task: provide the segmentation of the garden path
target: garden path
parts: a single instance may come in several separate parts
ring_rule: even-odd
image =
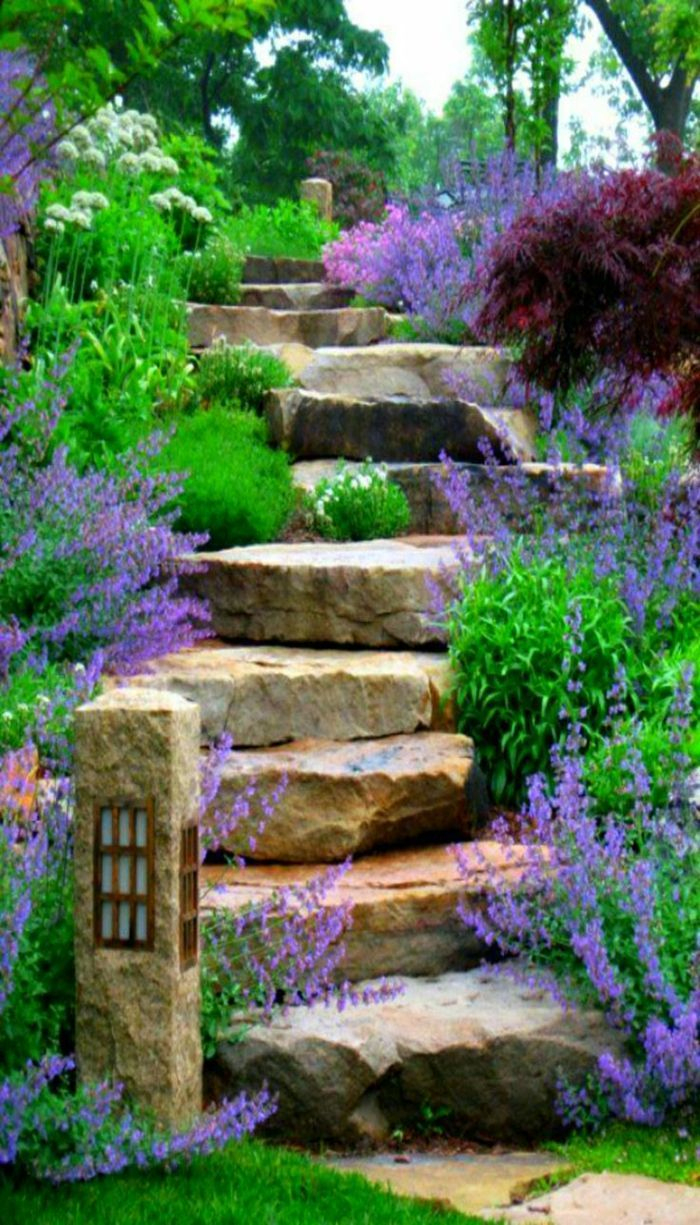
[[[486,433],[498,450],[504,430],[511,450],[531,460],[535,425],[527,413],[504,402],[506,364],[493,350],[425,344],[381,344],[388,322],[382,309],[355,308],[322,281],[320,265],[258,259],[249,261],[241,306],[190,308],[190,339],[195,349],[222,337],[271,345],[293,367],[298,387],[269,395],[266,410],[273,438],[300,459],[294,469],[298,485],[309,489],[338,457],[384,459],[411,502],[410,537],[345,545],[303,541],[232,549],[204,555],[209,567],[191,581],[210,602],[217,640],[157,661],[139,683],[168,687],[200,703],[205,742],[228,730],[236,742],[220,799],[234,800],[256,777],[267,791],[287,777],[287,788],[252,850],[241,833],[229,845],[253,862],[244,871],[210,868],[226,887],[213,903],[235,909],[356,852],[358,859],[327,902],[351,897],[356,904],[345,972],[354,981],[399,974],[407,983],[401,998],[343,1014],[299,1008],[273,1026],[251,1029],[241,1043],[221,1046],[208,1080],[211,1092],[231,1095],[250,1081],[266,1080],[280,1096],[276,1132],[296,1140],[382,1143],[394,1128],[413,1124],[426,1107],[446,1113],[457,1127],[481,1139],[531,1142],[555,1129],[554,1094],[558,1072],[578,1075],[592,1066],[606,1036],[598,1016],[565,1017],[546,996],[502,977],[492,982],[477,966],[486,950],[460,923],[454,908],[460,892],[467,906],[483,907],[494,876],[519,870],[493,844],[476,842],[485,809],[485,787],[468,738],[458,734],[447,694],[450,679],[442,635],[431,621],[431,590],[455,570],[454,521],[430,480],[442,449],[479,472],[479,437]],[[460,838],[475,848],[471,880],[460,882],[447,843]],[[473,404],[445,391],[449,373],[473,387]]]

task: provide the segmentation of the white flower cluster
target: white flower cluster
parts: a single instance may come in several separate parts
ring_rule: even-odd
[[[57,144],[57,153],[65,162],[80,166],[90,166],[105,170],[112,162],[125,173],[134,176],[144,173],[161,173],[173,176],[180,172],[176,160],[165,154],[158,144],[159,134],[157,122],[152,115],[134,110],[121,111],[117,105],[109,103],[83,124],[75,125],[68,137]]]
[[[155,193],[149,196],[149,201],[159,212],[170,212],[178,209],[189,214],[194,220],[202,224],[208,224],[213,220],[211,212],[205,207],[199,205],[194,198],[182,192],[177,187],[171,187],[163,191]]]
[[[91,228],[94,213],[108,207],[109,202],[105,195],[99,192],[78,191],[72,196],[69,206],[58,204],[51,205],[47,208],[44,228],[51,232],[58,233],[64,232],[66,225],[71,225],[79,229],[87,230]]]
[[[330,480],[322,482],[314,496],[314,507],[316,515],[325,516],[330,505],[361,491],[370,491],[388,481],[388,470],[386,465],[374,465],[369,457],[359,468],[349,468],[344,465],[340,465],[337,472]]]

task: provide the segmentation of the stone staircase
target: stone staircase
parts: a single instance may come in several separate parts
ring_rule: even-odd
[[[448,1109],[451,1124],[478,1139],[530,1141],[555,1130],[554,1085],[561,1070],[574,1077],[591,1069],[604,1037],[598,1016],[565,1016],[547,996],[476,968],[486,951],[456,916],[456,901],[479,910],[487,902],[491,867],[504,878],[519,870],[493,843],[481,842],[468,881],[461,881],[447,843],[478,839],[487,795],[469,738],[457,733],[449,696],[449,668],[441,633],[432,622],[430,588],[450,578],[458,567],[451,538],[435,534],[450,528],[448,507],[428,491],[442,446],[473,464],[478,433],[504,428],[518,454],[530,453],[535,430],[528,414],[503,404],[504,361],[493,351],[434,345],[365,345],[382,337],[384,312],[353,308],[321,282],[319,265],[251,259],[241,307],[191,307],[191,343],[208,344],[219,334],[274,345],[294,368],[300,387],[270,395],[266,409],[274,439],[302,458],[296,467],[298,485],[309,488],[338,456],[385,458],[410,497],[415,526],[426,535],[356,544],[294,543],[236,548],[200,556],[207,567],[187,580],[211,605],[216,640],[153,662],[152,670],[134,683],[171,689],[199,703],[205,744],[227,731],[236,743],[218,799],[233,802],[254,780],[269,793],[286,777],[286,790],[250,851],[245,830],[231,837],[228,848],[249,858],[246,869],[207,867],[204,882],[224,884],[223,892],[207,894],[206,904],[236,910],[284,885],[309,880],[329,864],[358,856],[328,902],[351,898],[356,905],[344,971],[351,982],[400,975],[406,994],[391,1002],[345,1012],[298,1008],[269,1027],[253,1026],[239,1043],[222,1044],[208,1072],[208,1091],[214,1098],[266,1080],[281,1099],[272,1127],[287,1138],[350,1144],[384,1141],[394,1127],[411,1126],[425,1106]],[[482,403],[464,404],[446,390],[444,375],[451,370],[489,389]]]

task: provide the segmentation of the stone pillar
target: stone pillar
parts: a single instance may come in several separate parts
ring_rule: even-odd
[[[121,688],[107,693],[76,711],[75,936],[77,991],[76,1048],[79,1077],[84,1083],[107,1078],[122,1082],[131,1098],[170,1127],[189,1122],[202,1108],[202,1075],[198,911],[198,819],[200,708],[179,696],[155,690]]]
[[[330,181],[320,178],[310,178],[301,182],[299,190],[300,199],[314,204],[321,218],[328,221],[332,220],[333,212],[333,189]]]

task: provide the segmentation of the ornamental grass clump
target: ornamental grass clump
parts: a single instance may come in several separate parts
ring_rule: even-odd
[[[258,413],[262,412],[265,395],[272,389],[292,386],[294,382],[291,372],[284,362],[274,354],[250,344],[232,346],[221,340],[217,340],[201,355],[197,372],[196,389],[197,398],[204,407],[210,407],[217,404],[230,409],[238,408]]]
[[[388,479],[388,470],[385,465],[374,465],[370,459],[361,464],[353,467],[340,463],[334,476],[318,483],[312,493],[308,495],[307,504],[313,528],[326,539],[353,541],[393,537],[406,532],[410,522],[410,508],[405,495],[399,486]]]

